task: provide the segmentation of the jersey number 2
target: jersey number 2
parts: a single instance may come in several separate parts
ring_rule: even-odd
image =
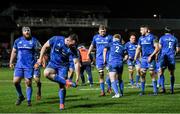
[[[115,52],[118,53],[119,51],[119,46],[116,46],[116,48]]]

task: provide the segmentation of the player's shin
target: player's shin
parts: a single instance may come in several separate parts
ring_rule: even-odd
[[[137,73],[136,78],[136,86],[138,86],[138,82],[139,82],[140,77]]]
[[[160,83],[163,91],[165,91],[165,85],[164,81],[165,83],[165,78],[163,74],[161,75],[160,76],[160,82],[162,83]]]
[[[60,110],[62,110],[64,109],[65,98],[66,94],[66,90],[64,88],[60,88],[62,89],[59,89],[59,93],[60,105],[59,104],[60,108],[59,106]]]
[[[145,89],[145,84],[146,80],[145,82],[145,76],[141,76],[141,91],[144,95]]]
[[[171,83],[170,90],[173,95],[174,92],[174,87],[175,77],[171,75],[170,78]]]
[[[157,81],[154,79],[152,79],[153,91],[156,95],[157,93]]]
[[[110,92],[111,90],[111,81],[109,75],[107,75],[106,78],[106,82],[108,87],[107,91]]]
[[[123,80],[119,80],[119,83],[120,93],[123,97],[123,95],[124,84]]]
[[[30,103],[31,102],[32,92],[32,86],[28,86],[26,89],[27,102]]]
[[[22,97],[23,96],[21,87],[20,83],[15,83],[15,87],[17,92],[18,97]]]
[[[133,70],[129,70],[129,78],[131,86],[135,85],[134,84],[133,75]]]
[[[99,71],[100,79],[99,78],[101,92],[102,95],[100,96],[104,96],[105,91],[104,82],[104,71],[102,70]]]

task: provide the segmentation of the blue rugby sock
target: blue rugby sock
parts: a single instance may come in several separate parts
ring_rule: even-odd
[[[31,101],[32,91],[32,87],[27,87],[26,90],[27,101]]]
[[[160,76],[161,86],[164,91],[165,87],[165,82],[164,84],[165,80],[165,79],[164,75],[162,75]]]
[[[109,90],[111,87],[111,82],[109,76],[106,76],[106,82]]]
[[[65,99],[66,91],[65,89],[59,89],[59,92],[60,104],[64,104],[65,103]]]
[[[139,75],[136,75],[136,86],[138,84],[140,77]]]
[[[141,82],[141,89],[144,94],[145,88],[145,81],[143,82]]]
[[[101,82],[100,84],[100,88],[103,93],[105,90],[104,86],[104,82]]]
[[[130,80],[131,85],[134,85],[134,81],[135,80],[131,79]]]
[[[118,87],[116,81],[114,81],[110,84],[112,84],[112,87],[115,93],[116,94],[120,93],[118,91]]]
[[[157,93],[157,81],[152,81],[153,88],[153,92],[156,93]]]

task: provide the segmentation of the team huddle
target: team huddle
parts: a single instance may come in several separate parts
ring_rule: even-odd
[[[95,63],[99,74],[100,96],[106,96],[105,87],[105,82],[104,78],[105,74],[105,68],[107,71],[106,77],[107,89],[107,93],[112,93],[112,89],[114,94],[111,98],[116,98],[123,97],[124,84],[122,76],[123,72],[123,66],[125,62],[127,63],[129,72],[129,78],[131,86],[136,88],[140,88],[141,91],[139,95],[141,96],[145,94],[146,72],[149,71],[152,80],[153,90],[153,95],[158,95],[158,86],[161,86],[161,94],[166,92],[164,81],[165,81],[164,70],[168,67],[170,78],[170,93],[173,94],[174,92],[174,88],[175,78],[174,74],[175,68],[175,56],[179,51],[177,38],[171,34],[171,29],[168,27],[165,28],[165,34],[158,40],[150,31],[149,27],[146,25],[140,26],[140,31],[141,35],[137,43],[136,34],[131,34],[129,38],[129,42],[125,43],[122,38],[120,34],[108,35],[106,32],[106,27],[100,24],[98,34],[94,35],[92,42],[88,50],[83,46],[78,46],[78,35],[72,33],[65,36],[53,36],[42,46],[36,38],[31,36],[31,29],[28,27],[22,27],[22,34],[24,35],[15,40],[14,45],[12,50],[9,64],[10,68],[14,68],[14,75],[13,82],[16,89],[18,98],[15,104],[19,105],[26,99],[22,93],[20,82],[24,77],[26,85],[26,96],[28,106],[31,106],[32,86],[32,78],[34,77],[36,83],[38,88],[36,95],[37,100],[41,100],[41,91],[40,70],[40,66],[44,64],[43,58],[47,50],[50,49],[50,58],[48,62],[45,66],[44,75],[47,79],[57,83],[59,86],[59,109],[63,110],[65,106],[66,89],[70,87],[77,87],[79,80],[80,76],[83,84],[85,82],[83,73],[86,69],[88,76],[90,86],[93,86],[93,80],[91,70],[91,52],[95,47],[96,51]],[[76,75],[76,82],[73,82],[73,74],[74,70]],[[133,78],[134,73],[134,69],[136,69],[136,78],[135,83]],[[14,67],[14,62],[17,57],[16,64]],[[85,54],[82,57],[81,53]],[[141,82],[139,85],[139,81]]]

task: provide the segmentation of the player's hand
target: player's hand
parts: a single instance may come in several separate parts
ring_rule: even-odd
[[[37,69],[41,66],[40,65],[37,61],[34,65],[34,68]]]
[[[42,64],[42,60],[40,58],[39,60],[38,58],[37,63],[41,65]]]
[[[9,66],[12,70],[14,68],[14,64],[10,63]]]

